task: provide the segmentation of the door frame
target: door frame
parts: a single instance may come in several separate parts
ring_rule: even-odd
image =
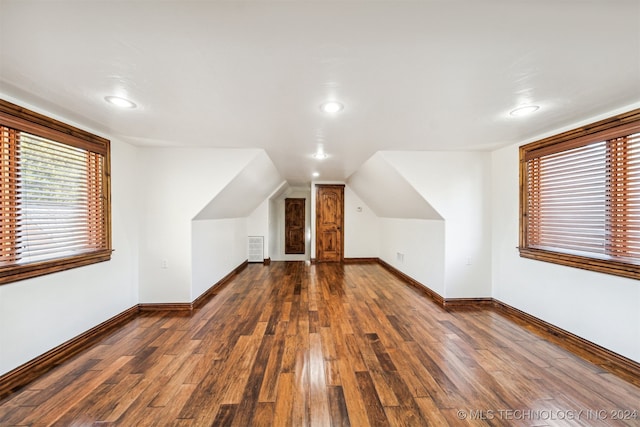
[[[330,183],[324,184],[315,184],[315,191],[313,192],[315,221],[314,219],[314,237],[313,235],[314,247],[313,256],[311,260],[312,263],[319,262],[326,262],[318,260],[318,248],[319,246],[318,241],[319,237],[318,230],[319,213],[318,192],[320,188],[333,187],[338,187],[342,188],[342,203],[341,207],[342,211],[340,229],[341,248],[340,249],[340,260],[336,262],[344,262],[344,238],[345,234],[344,231],[345,209],[344,207],[345,203],[344,197],[346,184]]]

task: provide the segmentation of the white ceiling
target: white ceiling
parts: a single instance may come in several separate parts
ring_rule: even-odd
[[[344,180],[378,150],[427,150],[490,149],[527,139],[587,118],[640,101],[640,0],[561,0],[287,1],[56,1],[0,0],[0,93],[104,134],[108,137],[140,145],[264,148],[283,177],[294,184],[311,180],[311,172],[320,171],[320,180]],[[138,104],[138,109],[123,111],[103,102],[107,95],[124,95]],[[507,114],[513,107],[532,102],[541,109],[530,117],[515,119]],[[345,104],[344,111],[329,117],[318,108],[326,99],[336,99]],[[322,162],[310,157],[321,143],[330,157]]]

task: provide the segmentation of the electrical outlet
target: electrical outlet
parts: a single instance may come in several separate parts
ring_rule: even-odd
[[[163,269],[167,269],[168,267],[168,263],[166,259],[162,259],[164,260],[161,260],[161,268]]]

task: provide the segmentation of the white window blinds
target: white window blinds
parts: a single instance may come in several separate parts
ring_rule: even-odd
[[[521,256],[633,277],[637,277],[635,266],[640,265],[640,110],[620,118],[616,118],[521,147],[522,182],[521,193]],[[615,263],[610,268],[601,262]]]

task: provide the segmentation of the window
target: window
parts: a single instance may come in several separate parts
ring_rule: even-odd
[[[520,212],[520,256],[596,271],[640,279],[640,109],[520,147]]]
[[[6,283],[108,260],[111,256],[109,156],[109,141],[76,128],[0,100],[0,284]]]

